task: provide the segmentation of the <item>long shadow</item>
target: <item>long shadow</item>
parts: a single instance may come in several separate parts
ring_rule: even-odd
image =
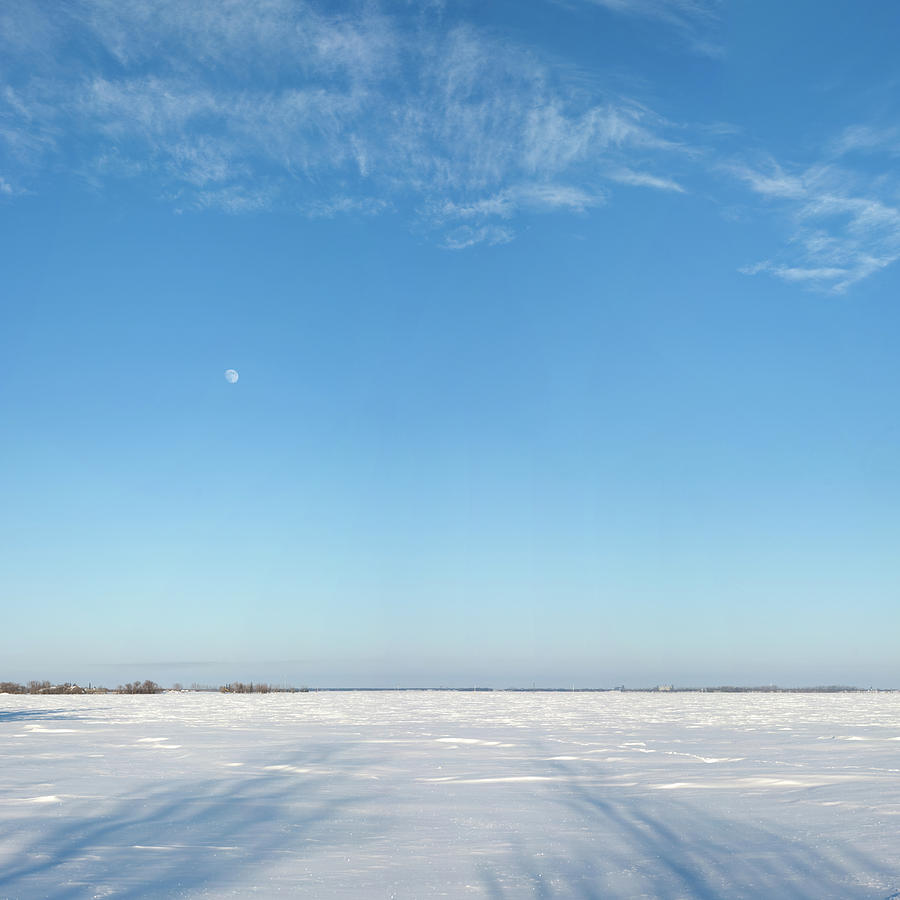
[[[530,897],[579,897],[589,900],[614,897],[649,896],[663,900],[688,897],[703,900],[770,897],[801,900],[860,897],[881,898],[885,892],[857,880],[860,873],[888,884],[900,874],[852,846],[841,846],[828,853],[798,839],[743,820],[724,818],[672,797],[651,798],[644,793],[623,794],[619,787],[613,800],[599,788],[588,786],[570,764],[554,759],[556,774],[563,777],[535,797],[535,802],[562,805],[570,819],[591,825],[593,839],[576,838],[564,854],[544,855],[537,866],[536,856],[521,846],[507,857],[506,879],[483,865],[479,870],[483,889],[492,900],[522,896],[522,887],[527,884]],[[616,874],[627,873],[627,885],[614,886]],[[503,883],[511,876],[516,885],[505,890]]]
[[[0,723],[33,719],[70,719],[80,718],[69,711],[61,709],[25,709],[21,710],[0,710]]]
[[[265,770],[253,774],[162,785],[122,797],[100,816],[67,819],[49,829],[37,823],[34,849],[43,855],[0,873],[0,896],[42,897],[48,900],[65,900],[92,895],[91,890],[113,887],[117,898],[172,897],[193,889],[224,890],[228,884],[290,853],[300,857],[309,850],[308,835],[315,830],[315,851],[344,838],[340,831],[319,826],[339,819],[343,809],[356,814],[361,806],[381,799],[375,792],[362,799],[352,783],[353,773],[342,753],[328,745],[277,757],[277,765],[299,769],[331,763],[339,770],[337,779]],[[371,836],[377,835],[378,821],[370,816]],[[366,834],[354,828],[354,842],[364,841]]]

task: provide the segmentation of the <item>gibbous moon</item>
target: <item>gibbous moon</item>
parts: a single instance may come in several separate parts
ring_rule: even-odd
[[[233,384],[237,382],[239,378],[239,375],[237,371],[233,369],[227,369],[224,374],[225,379],[230,383]]]

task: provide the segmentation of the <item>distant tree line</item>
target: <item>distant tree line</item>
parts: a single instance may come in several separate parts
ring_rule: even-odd
[[[759,686],[733,686],[725,685],[721,686],[694,688],[673,688],[673,692],[711,692],[734,693],[828,693],[861,692],[866,689],[852,686],[838,685],[824,685],[804,687],[780,687],[775,685]]]
[[[713,693],[836,693],[887,690],[840,685],[824,685],[805,687],[782,687],[774,685],[754,686],[737,686],[725,685],[705,687],[681,687],[669,685],[631,688],[620,685],[613,688],[574,688],[577,693],[599,693],[613,691],[629,693],[667,692],[680,693],[706,692]],[[8,681],[0,681],[0,694],[38,694],[51,695],[102,694],[156,694],[164,692],[165,688],[150,680],[130,682],[113,689],[90,685],[86,687],[70,682],[54,684],[47,680],[41,681],[33,680],[25,684]],[[309,687],[278,686],[263,682],[245,682],[235,681],[218,687],[196,683],[187,688],[178,683],[172,686],[172,691],[215,692],[234,694],[252,694],[309,692]],[[502,690],[510,692],[565,693],[571,692],[573,688],[524,688],[510,687]],[[391,690],[423,690],[427,688],[324,688],[328,691],[366,690],[370,691]],[[492,692],[496,689],[488,687],[478,687],[454,688],[440,687],[427,690]]]
[[[254,683],[231,682],[220,687],[219,691],[223,693],[259,693],[282,692],[292,693],[299,692],[307,692],[309,688],[303,687],[299,688],[274,686],[269,684],[260,682]]]
[[[146,680],[142,682],[134,682],[121,685],[116,689],[115,693],[138,694],[153,694],[162,693],[164,689],[156,683],[150,680]]]
[[[91,685],[85,687],[69,682],[54,684],[49,681],[32,680],[25,684],[8,681],[0,681],[0,694],[78,695],[83,694],[158,694],[167,690],[152,680],[136,681],[120,685],[114,689]],[[293,687],[277,686],[261,682],[253,683],[232,682],[218,687],[206,686],[195,683],[188,690],[176,682],[171,690],[178,691],[236,693],[268,693],[272,692],[285,693],[308,692],[308,687]]]
[[[73,683],[67,682],[53,685],[50,681],[41,681],[31,680],[27,685],[11,682],[0,682],[0,693],[19,694],[75,694],[98,693],[109,693],[108,689],[100,687],[90,687],[86,688]]]
[[[152,694],[161,693],[164,689],[155,682],[148,680],[120,685],[114,690],[104,687],[91,685],[84,687],[77,684],[68,682],[53,685],[50,681],[40,681],[32,680],[26,685],[13,682],[0,682],[0,693],[17,694],[41,694],[45,695],[80,694],[106,694],[110,693],[131,694]]]

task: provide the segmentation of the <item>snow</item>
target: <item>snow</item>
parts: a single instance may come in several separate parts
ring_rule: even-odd
[[[154,695],[0,696],[0,898],[196,897],[515,898],[888,898],[900,890],[900,693],[798,694],[324,692],[304,694],[234,695],[190,693]]]

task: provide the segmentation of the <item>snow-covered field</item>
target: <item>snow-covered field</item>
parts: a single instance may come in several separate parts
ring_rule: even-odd
[[[155,696],[0,696],[0,898],[191,897],[518,898],[900,898],[900,694],[571,694],[362,692],[277,695],[166,694]]]

